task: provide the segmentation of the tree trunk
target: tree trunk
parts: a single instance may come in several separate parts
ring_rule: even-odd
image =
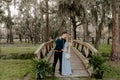
[[[94,47],[98,50],[101,37],[101,34],[103,21],[99,24],[98,29],[97,31],[96,29],[96,35]]]
[[[49,11],[48,4],[48,0],[46,0],[46,24],[45,37],[45,42],[49,41],[49,16],[48,9]]]
[[[29,44],[30,42],[30,38],[28,34],[27,41]]]
[[[110,43],[110,37],[108,37],[107,42],[108,46]]]
[[[83,31],[84,40],[82,41],[87,42],[89,41],[88,36],[88,25],[87,24],[83,24],[84,33]]]
[[[104,5],[102,5],[102,15],[100,24],[98,25],[98,29],[96,29],[96,35],[94,47],[98,50],[101,37],[101,33],[103,28],[103,23],[105,19],[105,12]]]
[[[93,36],[92,38],[92,44],[94,44],[95,43],[94,38]]]
[[[11,3],[7,2],[7,10],[8,12],[6,25],[8,30],[7,33],[8,31],[7,36],[7,43],[13,43],[13,39],[12,28],[12,24],[11,15],[10,8],[9,4]]]
[[[73,37],[76,41],[77,37],[76,32],[76,28],[73,28]]]
[[[36,44],[40,41],[39,40],[38,34],[35,34],[34,39],[35,44]]]
[[[76,30],[77,26],[76,23],[76,19],[74,15],[73,17],[71,17],[73,28],[73,39],[75,39],[76,41],[77,37],[77,31]]]
[[[114,61],[120,60],[120,31],[119,33],[120,29],[120,9],[118,5],[115,5],[120,2],[115,2],[113,6],[112,7],[112,12],[113,20],[112,33],[112,49],[111,60],[116,60]]]
[[[8,28],[7,30],[7,43],[10,43],[9,38],[10,38],[9,34],[10,32]]]
[[[12,25],[10,28],[10,43],[13,43],[13,36],[12,29]]]
[[[19,41],[22,42],[22,36],[23,35],[19,34]]]
[[[98,31],[100,30],[96,31],[96,35],[94,47],[98,50],[99,45],[100,41],[100,31]]]
[[[8,27],[7,32],[7,43],[13,43],[13,36],[12,31],[12,27],[8,18],[7,25],[7,29]]]
[[[33,36],[30,35],[30,37],[29,35],[31,43],[33,43]]]

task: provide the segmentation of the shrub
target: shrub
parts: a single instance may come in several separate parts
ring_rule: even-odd
[[[52,70],[51,64],[44,59],[41,59],[37,60],[33,60],[34,63],[33,64],[34,70],[36,74],[37,80],[41,79],[44,78],[42,79],[46,78],[47,75],[51,74]]]
[[[103,77],[103,73],[106,71],[110,71],[110,69],[108,67],[106,63],[106,61],[102,56],[97,54],[93,54],[89,59],[89,66],[92,67],[93,67],[93,77],[98,78],[102,79],[101,78]]]

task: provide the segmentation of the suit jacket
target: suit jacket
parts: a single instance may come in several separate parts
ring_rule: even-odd
[[[59,38],[57,38],[55,42],[56,43],[55,50],[57,50],[61,51],[64,47],[65,39]]]

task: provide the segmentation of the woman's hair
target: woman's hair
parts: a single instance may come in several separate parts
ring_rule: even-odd
[[[67,36],[66,41],[71,42],[72,42],[72,39],[70,35],[68,33]]]

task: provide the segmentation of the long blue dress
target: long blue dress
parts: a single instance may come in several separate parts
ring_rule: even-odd
[[[62,61],[62,75],[66,76],[70,76],[72,73],[71,68],[70,59],[68,59],[66,58],[66,54],[69,54],[67,52],[63,52]],[[67,50],[68,43],[66,41],[64,45],[64,50]]]

